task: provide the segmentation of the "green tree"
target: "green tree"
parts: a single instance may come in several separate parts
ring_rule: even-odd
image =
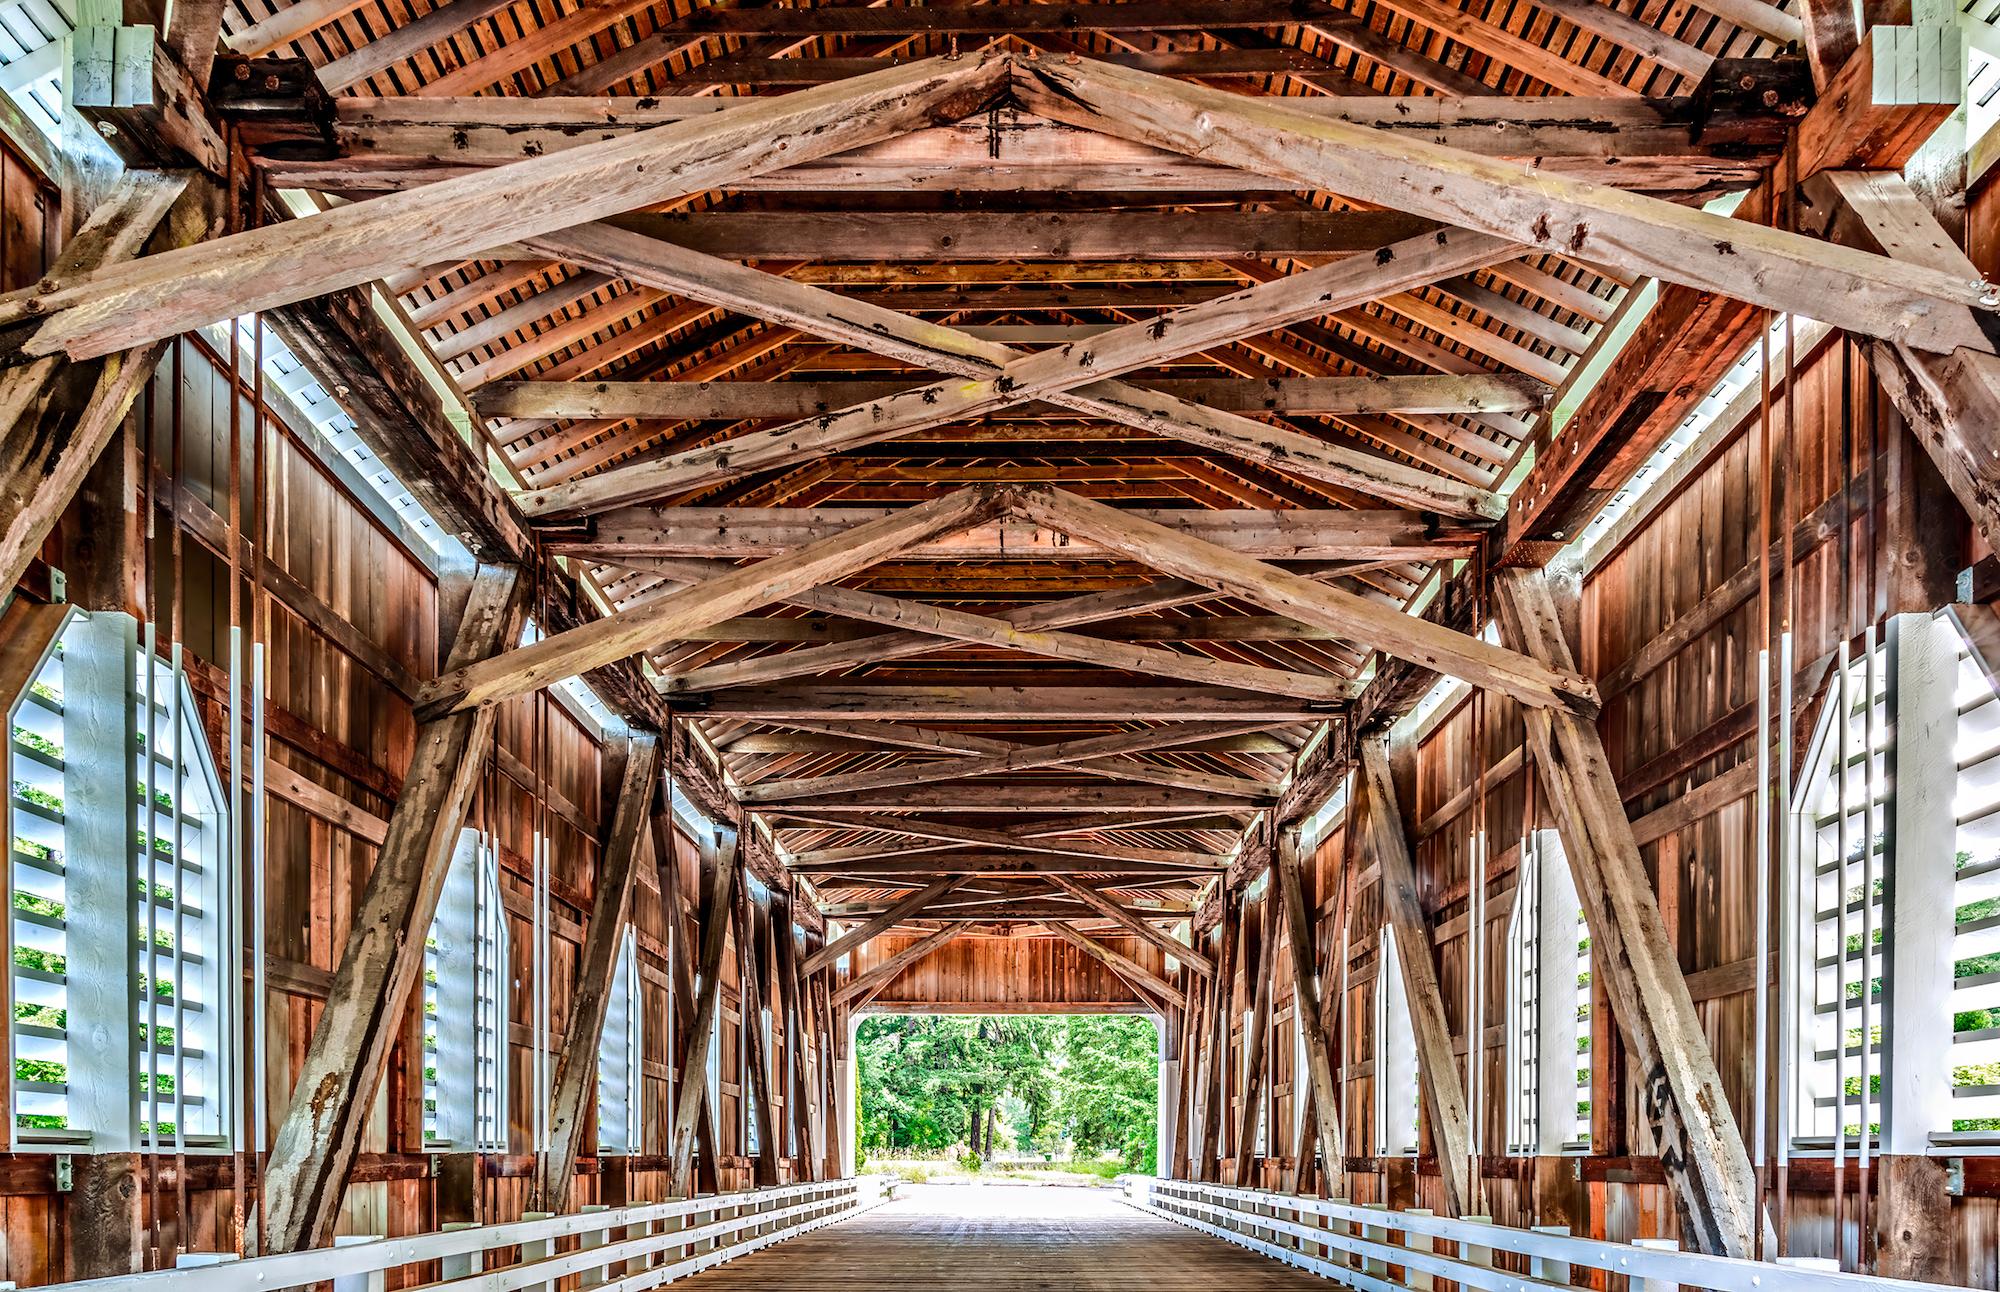
[[[1150,1019],[1130,1017],[899,1017],[868,1018],[858,1031],[861,1150],[941,1152],[955,1147],[987,1159],[1001,1147],[1003,1126],[1012,1148],[1026,1152],[1053,1152],[1067,1139],[1082,1154],[1118,1153],[1132,1169],[1153,1170],[1157,1127],[1157,1034]]]
[[[1122,1016],[1075,1016],[1065,1020],[1060,1115],[1077,1150],[1084,1153],[1119,1152],[1129,1169],[1150,1172],[1156,1169],[1158,1100],[1158,1039],[1151,1019]]]
[[[1002,1103],[1012,1097],[1045,1117],[1054,1104],[1053,1051],[1057,1035],[1054,1021],[1046,1018],[982,1018],[921,1016],[866,1019],[857,1037],[861,1093],[861,1142],[864,1148],[939,1151],[960,1143],[981,1156],[991,1156]]]

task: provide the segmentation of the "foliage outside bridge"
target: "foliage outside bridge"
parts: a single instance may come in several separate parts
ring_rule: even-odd
[[[1060,1017],[887,1016],[864,1020],[858,1033],[861,1153],[960,1156],[963,1165],[976,1170],[997,1158],[1018,1157],[1093,1163],[1115,1154],[1123,1169],[1149,1172],[1155,1169],[1158,1119],[1158,1036],[1153,1020],[1141,1017],[1081,1015]]]

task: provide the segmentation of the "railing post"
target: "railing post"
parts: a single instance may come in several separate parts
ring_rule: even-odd
[[[1363,1258],[1361,1269],[1365,1274],[1379,1278],[1386,1278],[1387,1263],[1375,1256],[1370,1255]],[[1362,1225],[1359,1236],[1365,1241],[1379,1244],[1386,1243],[1387,1236],[1386,1231],[1369,1225]],[[1387,1211],[1387,1203],[1367,1203],[1362,1205],[1368,1210]]]
[[[1533,1261],[1533,1276],[1540,1280],[1557,1285],[1568,1285],[1570,1281],[1570,1267],[1568,1262],[1551,1258],[1537,1257]],[[1571,1228],[1563,1226],[1532,1226],[1532,1232],[1568,1237]]]
[[[554,1255],[554,1242],[550,1239],[539,1239],[520,1243],[520,1258],[523,1265],[547,1259]],[[546,1220],[552,1217],[553,1213],[541,1212],[523,1212],[522,1221]],[[544,1280],[526,1286],[530,1289],[547,1289],[551,1284]]]
[[[584,1250],[605,1246],[608,1233],[603,1229],[586,1230],[578,1236],[578,1248]],[[593,1287],[606,1282],[607,1266],[596,1266],[582,1271],[579,1277],[579,1287]],[[580,1214],[601,1214],[609,1209],[597,1203],[579,1207]]]
[[[386,1284],[384,1272],[379,1270],[350,1275],[338,1276],[332,1280],[333,1292],[384,1292]],[[336,1248],[357,1246],[381,1241],[381,1237],[373,1235],[335,1236],[333,1244]]]
[[[1648,1277],[1635,1281],[1635,1292],[1679,1292],[1679,1283],[1674,1280]],[[1651,1250],[1674,1251],[1681,1250],[1678,1240],[1666,1238],[1637,1238],[1632,1241],[1633,1246]]]
[[[1416,1292],[1429,1292],[1433,1285],[1432,1274],[1411,1269],[1405,1266],[1404,1285]],[[1432,1236],[1405,1230],[1402,1243],[1407,1250],[1428,1254],[1434,1250]],[[1403,1214],[1412,1216],[1427,1217],[1435,1214],[1431,1208],[1407,1208]]]
[[[448,1282],[469,1277],[482,1271],[484,1252],[483,1250],[442,1257],[440,1261],[440,1276],[442,1281]],[[440,1232],[459,1232],[480,1228],[479,1224],[472,1222],[449,1222],[441,1225]]]
[[[1459,1244],[1459,1258],[1463,1263],[1489,1269],[1492,1265],[1492,1251],[1490,1247],[1474,1245],[1462,1240]],[[1491,1215],[1474,1215],[1460,1218],[1463,1223],[1491,1226],[1492,1221]]]

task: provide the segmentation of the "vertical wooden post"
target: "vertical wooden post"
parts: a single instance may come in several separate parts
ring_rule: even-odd
[[[554,1077],[549,1126],[550,1148],[538,1158],[538,1171],[530,1192],[529,1209],[556,1213],[569,1210],[575,1164],[584,1124],[594,1101],[597,1045],[609,1006],[611,986],[630,912],[632,893],[655,792],[659,747],[656,735],[638,732],[627,741],[623,774],[610,829],[603,845],[591,915],[579,957]],[[634,1119],[639,1116],[637,1091],[632,1093]]]
[[[1414,1038],[1421,1092],[1443,1187],[1446,1211],[1455,1216],[1480,1209],[1479,1182],[1470,1176],[1470,1116],[1437,976],[1434,946],[1417,887],[1417,881],[1390,768],[1386,736],[1371,736],[1360,741],[1361,771],[1359,782],[1365,805],[1361,821],[1382,876],[1383,903],[1395,937]]]
[[[1174,1165],[1182,1141],[1183,1077],[1183,1059],[1189,1010],[1192,1006],[1194,985],[1190,980],[1193,976],[1184,967],[1179,973],[1188,1004],[1180,1008],[1167,1007],[1162,1016],[1162,1055],[1159,1071],[1159,1105],[1162,1110],[1156,1171],[1170,1179],[1175,1174]]]
[[[818,1065],[824,1092],[822,1102],[823,1133],[827,1156],[827,1179],[844,1178],[852,1173],[854,1164],[844,1139],[840,1079],[845,1052],[844,1014],[836,1012],[832,1000],[832,969],[810,976],[808,987],[813,997],[822,1043],[823,1054]]]
[[[818,1181],[825,1178],[824,1144],[820,1132],[821,1105],[815,1067],[819,1048],[814,1016],[807,1004],[799,970],[800,961],[792,913],[795,899],[790,892],[774,896],[774,929],[778,979],[788,1024],[791,1079],[787,1104],[796,1130],[796,1157],[803,1180]]]
[[[1230,1021],[1233,1005],[1238,925],[1237,895],[1225,892],[1220,895],[1221,917],[1218,926],[1217,968],[1208,1024],[1208,1054],[1204,1066],[1203,1087],[1199,1094],[1202,1109],[1199,1142],[1195,1158],[1193,1179],[1211,1181],[1219,1180],[1218,1159],[1222,1122],[1227,1109],[1221,1092],[1232,1085],[1228,1076]]]
[[[1278,923],[1274,917],[1276,904],[1274,885],[1267,887],[1266,900],[1261,903],[1258,922],[1259,942],[1252,1006],[1245,1034],[1245,1077],[1236,1156],[1236,1184],[1240,1187],[1260,1187],[1251,1179],[1256,1157],[1256,1138],[1264,1096],[1269,1086],[1270,1058],[1268,1042],[1273,1003]],[[1267,1126],[1267,1147],[1277,1144],[1277,1127]],[[1267,861],[1266,874],[1271,870]]]
[[[689,923],[674,832],[671,803],[662,787],[653,822],[655,852],[672,944],[670,955],[676,1029],[668,1062],[676,1074],[670,1086],[670,1119],[683,1093],[676,1061],[687,1053],[696,1006]],[[715,1112],[708,1106],[704,1086],[695,1092],[700,1104],[697,1110],[697,1146],[700,1150],[697,1188],[705,1193],[717,1191]]]
[[[1886,965],[1861,970],[1862,982],[1880,973],[1883,979],[1881,1091],[1883,1134],[1877,1171],[1876,1273],[1886,1277],[1933,1282],[1951,1282],[1954,1231],[1944,1163],[1930,1156],[1930,1132],[1951,1126],[1955,901],[1955,869],[1942,863],[1956,852],[1958,633],[1949,621],[1925,612],[1893,615],[1887,629],[1893,736],[1889,746],[1887,783],[1895,787],[1886,822],[1889,861],[1882,871]]]
[[[1276,875],[1288,936],[1295,1008],[1305,1031],[1306,1062],[1311,1084],[1312,1113],[1318,1132],[1318,1144],[1331,1192],[1338,1197],[1344,1164],[1340,1097],[1333,1071],[1315,964],[1313,927],[1305,889],[1304,865],[1297,828],[1286,828],[1279,833]]]
[[[671,1155],[671,1185],[675,1195],[686,1195],[690,1176],[695,1136],[706,1097],[707,1069],[720,1009],[720,975],[727,942],[729,915],[738,867],[736,831],[721,827],[716,834],[706,907],[708,917],[701,930],[699,978],[686,1043],[679,1070]],[[715,1162],[717,1145],[710,1143],[704,1159]]]
[[[398,1022],[421,973],[425,940],[478,773],[491,747],[496,717],[492,706],[481,706],[427,722],[418,731],[415,754],[359,906],[284,1120],[273,1143],[264,1198],[270,1211],[264,1223],[270,1250],[284,1253],[327,1244]],[[454,668],[490,657],[519,640],[525,610],[524,583],[511,566],[482,571],[448,664]]]
[[[766,1032],[764,1016],[768,1002],[761,965],[761,904],[752,901],[747,884],[740,886],[735,904],[739,971],[739,1002],[747,1043],[743,1060],[754,1101],[753,1115],[758,1142],[755,1175],[757,1185],[767,1187],[779,1184],[777,1134],[772,1099],[770,1038]]]
[[[1589,718],[1563,709],[1524,709],[1529,743],[1561,836],[1626,1047],[1644,1071],[1643,1102],[1681,1213],[1685,1238],[1699,1251],[1753,1259],[1758,1222],[1755,1177],[1653,891],[1596,726]],[[1554,668],[1575,667],[1557,599],[1541,570],[1503,570],[1496,575],[1495,588],[1503,635],[1511,646]]]
[[[1208,1040],[1209,1028],[1209,1002],[1215,989],[1214,974],[1208,980],[1192,979],[1187,1029],[1189,1056],[1185,1061],[1178,1117],[1183,1130],[1179,1137],[1173,1179],[1199,1179],[1194,1169],[1201,1135],[1202,1092],[1210,1076]]]
[[[73,1155],[73,1190],[62,1197],[65,1278],[77,1280],[136,1275],[143,1269],[147,1229],[144,1218],[146,1192],[140,1154],[130,1152]]]

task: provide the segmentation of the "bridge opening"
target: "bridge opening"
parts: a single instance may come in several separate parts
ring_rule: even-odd
[[[878,1014],[861,1020],[855,1038],[858,1121],[856,1170],[913,1183],[1107,1185],[1123,1174],[1153,1174],[1159,1161],[1161,1031],[1154,1016],[1077,1013],[1065,1015],[976,1015]]]

